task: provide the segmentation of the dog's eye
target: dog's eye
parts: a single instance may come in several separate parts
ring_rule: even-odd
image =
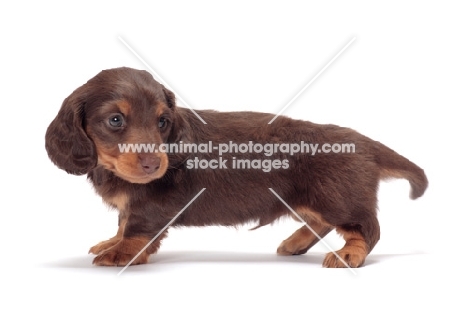
[[[162,128],[166,127],[167,121],[164,117],[161,117],[159,120],[158,126],[162,129]]]
[[[123,125],[123,117],[120,115],[115,115],[111,117],[110,117],[108,121],[110,126],[115,127],[122,127]]]

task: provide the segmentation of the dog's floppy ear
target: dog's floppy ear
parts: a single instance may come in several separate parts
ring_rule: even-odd
[[[174,93],[166,88],[167,87],[162,86],[166,101],[168,105],[173,111],[176,105],[176,101]]]
[[[48,127],[45,138],[46,143],[45,146],[48,154],[53,163],[68,173],[76,175],[82,175],[87,173],[97,165],[97,158],[95,146],[86,133],[84,129],[83,120],[84,114],[85,90],[87,86],[83,85],[72,93],[69,97],[65,99],[56,117]]]

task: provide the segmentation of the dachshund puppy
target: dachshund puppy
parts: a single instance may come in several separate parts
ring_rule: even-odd
[[[70,174],[79,175],[86,174],[103,201],[119,210],[119,225],[117,235],[92,247],[90,253],[96,254],[93,264],[105,266],[121,266],[147,263],[150,255],[158,251],[162,239],[167,236],[167,226],[203,226],[214,225],[233,226],[253,222],[261,227],[287,215],[307,223],[280,244],[277,253],[281,255],[305,254],[319,239],[334,229],[343,236],[346,243],[341,250],[326,254],[323,267],[360,267],[379,239],[380,233],[377,215],[377,192],[380,180],[386,178],[404,178],[410,182],[412,200],[422,196],[428,184],[424,171],[416,165],[387,147],[350,129],[331,125],[321,125],[280,116],[270,124],[273,114],[252,112],[219,112],[208,110],[193,111],[176,106],[174,94],[152,78],[148,72],[127,68],[103,70],[65,99],[56,117],[46,131],[46,150],[53,163]],[[151,150],[124,150],[126,146],[141,146],[155,147]],[[174,218],[203,188],[207,188],[178,217]],[[338,152],[342,146],[353,146],[345,152]],[[196,113],[207,123],[201,122]]]

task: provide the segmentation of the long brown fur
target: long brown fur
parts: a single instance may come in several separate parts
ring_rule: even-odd
[[[386,178],[406,178],[410,183],[412,200],[422,196],[429,183],[422,169],[387,147],[350,129],[332,125],[321,125],[279,116],[272,124],[268,124],[274,115],[255,112],[220,112],[209,110],[196,111],[208,124],[204,124],[189,110],[176,106],[174,94],[153,79],[148,72],[128,68],[117,68],[101,72],[67,97],[46,132],[46,149],[51,160],[60,168],[71,174],[79,175],[86,174],[103,200],[119,210],[119,229],[116,236],[91,248],[90,252],[98,255],[93,262],[97,265],[125,265],[203,188],[207,188],[171,226],[202,226],[215,225],[232,226],[252,222],[262,226],[291,213],[269,190],[270,187],[302,217],[322,237],[335,228],[345,239],[346,245],[336,253],[351,267],[360,267],[379,239],[380,231],[377,216],[377,192],[380,180]],[[120,153],[118,143],[147,144],[180,143],[212,143],[216,146],[231,141],[239,144],[251,141],[262,144],[273,143],[353,143],[356,153],[318,153],[314,156],[302,153],[291,155],[279,153],[269,157],[261,153],[231,153],[222,156],[227,159],[228,169],[189,169],[186,164],[189,159],[219,159],[218,152],[193,154],[147,153]],[[303,254],[319,240],[304,226],[279,246],[278,253],[284,255]],[[272,159],[287,160],[290,166],[265,172],[260,169],[232,169],[230,164],[234,157],[238,159]],[[165,232],[131,264],[146,264],[150,255],[158,250],[161,240],[168,234]],[[324,267],[346,267],[334,254],[330,253],[325,257]],[[111,119],[117,115],[123,120],[122,126],[111,126]]]

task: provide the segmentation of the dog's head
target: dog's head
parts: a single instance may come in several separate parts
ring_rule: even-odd
[[[174,94],[152,78],[148,72],[129,68],[118,68],[103,71],[73,92],[63,103],[56,117],[49,126],[46,133],[46,149],[51,160],[60,168],[72,174],[79,175],[86,174],[99,165],[123,179],[133,183],[147,183],[164,175],[169,165],[167,153],[152,151],[151,147],[156,149],[161,143],[166,143],[175,133],[176,123]],[[131,145],[140,149],[126,149]]]

